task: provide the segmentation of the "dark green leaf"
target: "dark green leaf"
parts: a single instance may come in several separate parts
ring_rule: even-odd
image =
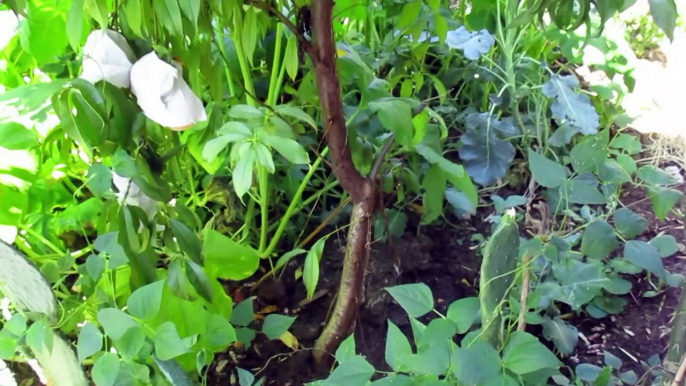
[[[601,373],[603,369],[595,365],[584,363],[577,365],[575,372],[577,377],[581,380],[588,382],[594,382],[598,377]]]
[[[94,383],[98,386],[112,386],[114,385],[120,370],[120,364],[119,357],[115,354],[106,351],[94,364],[91,373]]]
[[[460,299],[450,304],[447,311],[447,318],[456,324],[458,334],[463,334],[467,332],[473,324],[477,317],[480,310],[479,297],[469,297]]]
[[[651,14],[656,25],[665,32],[665,33],[672,42],[674,39],[674,31],[676,27],[677,13],[677,8],[674,0],[649,0],[650,10]]]
[[[171,229],[182,251],[188,255],[191,259],[193,261],[201,266],[204,264],[204,259],[202,253],[202,246],[200,240],[195,232],[191,231],[187,226],[178,220],[174,219],[170,220]]]
[[[572,166],[577,173],[591,172],[595,172],[598,168],[605,160],[607,157],[606,147],[607,143],[604,143],[600,136],[586,136],[572,148],[570,155],[572,159]]]
[[[576,347],[578,340],[578,332],[577,328],[567,323],[563,320],[558,318],[550,319],[543,323],[543,334],[545,338],[554,342],[557,349],[564,355],[568,355],[572,353]]]
[[[423,180],[422,181],[422,186],[425,191],[423,195],[423,199],[422,224],[428,224],[439,218],[443,212],[444,195],[447,184],[447,177],[445,171],[441,169],[439,165],[434,164],[427,170]]]
[[[295,317],[291,317],[283,315],[275,314],[269,314],[265,319],[262,327],[262,331],[268,338],[272,340],[277,339],[285,333],[291,326],[295,320]]]
[[[249,297],[237,305],[234,309],[231,316],[231,323],[238,326],[247,326],[253,321],[254,317],[253,298]]]
[[[395,371],[402,371],[398,366],[398,359],[404,356],[412,354],[412,349],[408,340],[399,328],[388,319],[388,326],[385,351],[385,359],[387,364]]]
[[[653,206],[653,211],[657,218],[664,221],[666,217],[683,196],[683,192],[673,189],[658,186],[654,187],[647,187],[647,194]]]
[[[641,234],[649,228],[650,222],[642,216],[637,214],[626,208],[622,208],[615,213],[613,217],[616,229],[624,238],[633,238]]]
[[[499,353],[490,345],[484,342],[474,342],[471,346],[463,348],[456,349],[451,360],[452,365],[451,368],[455,376],[460,383],[466,385],[472,385],[483,384],[491,379],[496,377],[502,373],[502,366]]]
[[[613,369],[618,370],[622,367],[622,363],[621,359],[607,351],[605,351],[604,354],[604,363],[608,366],[612,367]]]
[[[81,363],[87,358],[100,351],[103,346],[103,335],[97,327],[91,323],[87,322],[81,329],[78,336],[77,349],[78,358]]]
[[[545,369],[558,369],[562,364],[552,352],[547,348],[535,337],[525,332],[516,331],[510,335],[506,346],[503,352],[503,366],[514,373],[520,375],[526,374]]]
[[[128,329],[137,326],[137,323],[128,315],[119,309],[111,308],[104,308],[98,312],[97,318],[99,323],[103,328],[107,336],[114,340],[121,338]]]
[[[463,177],[465,173],[463,167],[450,161],[445,158],[440,154],[430,147],[424,144],[419,144],[415,147],[415,151],[422,156],[431,164],[436,164],[448,174],[448,180],[451,176],[456,177]]]
[[[255,377],[250,372],[239,367],[236,368],[238,374],[239,384],[241,386],[252,386],[254,382]]]
[[[635,240],[628,240],[624,247],[624,257],[631,262],[636,265],[647,270],[662,279],[665,279],[665,271],[658,249],[654,246],[646,242]]]
[[[236,341],[236,334],[234,328],[226,319],[219,315],[212,314],[207,318],[206,333],[205,338],[208,344],[208,348],[214,351],[219,351],[224,350],[232,343]]]
[[[613,229],[605,220],[597,220],[588,225],[582,236],[581,248],[580,250],[582,254],[593,260],[599,260],[608,257],[610,253],[616,249],[619,244]]]
[[[660,255],[663,259],[672,255],[678,251],[678,245],[676,240],[673,236],[669,235],[660,235],[652,239],[649,243],[655,247],[656,247]]]
[[[122,337],[115,341],[115,345],[120,355],[125,361],[130,362],[140,352],[144,345],[146,336],[141,326],[137,326],[127,330]]]
[[[94,164],[89,167],[87,178],[87,187],[96,197],[103,197],[106,193],[111,191],[112,183],[112,177],[111,170],[103,164]]]
[[[567,169],[566,169],[558,163],[547,158],[531,149],[528,149],[528,158],[531,171],[536,182],[542,186],[550,188],[555,188],[561,186],[566,179],[567,175]]]
[[[579,87],[579,82],[575,75],[567,75],[561,76],[554,73],[540,91],[547,97],[555,99],[550,108],[553,115],[556,119],[569,125],[584,134],[593,134],[597,133],[599,125],[599,117],[588,95],[579,93],[575,90]]]
[[[325,380],[326,384],[335,385],[358,386],[365,386],[374,374],[375,370],[362,356],[357,355],[348,359],[335,369],[331,375]]]
[[[431,311],[434,306],[434,302],[431,290],[428,286],[422,283],[417,283],[413,284],[408,284],[387,288],[386,289],[391,295],[409,315],[414,318],[420,317]]]
[[[646,165],[639,168],[637,176],[646,183],[650,185],[663,186],[668,186],[677,184],[678,182],[675,177],[663,170],[653,165]]]

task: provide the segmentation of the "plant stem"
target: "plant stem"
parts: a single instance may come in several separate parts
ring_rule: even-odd
[[[261,230],[259,246],[259,251],[262,252],[266,248],[266,244],[268,225],[268,215],[269,181],[269,174],[263,166],[258,166],[258,176],[260,196],[259,195],[260,202],[261,222],[260,226]]]
[[[269,246],[261,254],[261,258],[267,258],[274,252],[289,221],[292,216],[296,212],[296,208],[299,208],[303,192],[317,169],[327,154],[329,149],[327,146],[321,153],[321,157],[318,157],[315,161],[299,186],[290,204],[281,220],[277,229],[271,240]]]
[[[236,53],[239,61],[241,72],[243,76],[244,86],[248,92],[246,96],[246,101],[248,105],[255,107],[257,106],[257,102],[253,97],[255,93],[252,77],[245,54],[242,43],[242,31],[243,27],[242,18],[242,12],[239,8],[234,14],[234,29],[232,30],[236,49]]]
[[[276,105],[276,101],[278,97],[278,92],[280,88],[279,76],[279,72],[280,67],[285,67],[285,63],[282,63],[281,56],[282,45],[283,29],[284,28],[282,23],[278,23],[276,27],[275,45],[273,63],[270,81],[270,86],[267,101],[268,104],[272,106]],[[281,10],[283,4],[283,0],[277,0],[277,9]]]
[[[520,301],[521,305],[518,323],[517,331],[525,331],[526,327],[526,323],[525,316],[528,310],[527,303],[527,299],[529,294],[530,286],[530,275],[529,264],[532,257],[526,253],[523,257],[523,272],[521,294]]]
[[[228,65],[228,57],[225,50],[224,41],[225,37],[223,29],[219,29],[219,37],[221,41],[217,42],[217,46],[221,54],[225,61],[225,72],[229,89],[231,96],[236,96],[234,81],[232,76],[231,71]]]

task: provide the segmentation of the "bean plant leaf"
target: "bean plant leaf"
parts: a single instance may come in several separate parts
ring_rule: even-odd
[[[554,342],[555,346],[561,354],[566,355],[571,354],[574,350],[578,342],[578,332],[577,328],[558,318],[550,319],[543,323],[543,334],[545,338]]]
[[[643,241],[635,240],[628,240],[624,247],[624,257],[634,264],[656,275],[661,279],[665,279],[665,271],[659,251],[655,246]]]
[[[412,110],[409,104],[401,100],[391,99],[384,99],[386,100],[377,101],[369,103],[369,107],[372,112],[376,113],[383,126],[388,130],[392,131],[395,135],[397,142],[403,146],[408,147],[412,146],[413,129],[412,116]]]
[[[262,327],[262,331],[268,338],[272,340],[277,339],[282,335],[288,330],[295,320],[295,317],[291,317],[283,315],[275,314],[269,314],[265,319]]]
[[[171,321],[167,321],[157,328],[157,330],[153,339],[156,356],[161,360],[168,360],[184,354],[190,351],[190,349],[187,344],[179,335],[176,326]]]
[[[135,290],[130,296],[127,301],[127,307],[130,314],[135,317],[145,320],[151,319],[157,316],[161,306],[165,280],[161,280],[156,282],[146,285]]]
[[[677,184],[678,180],[674,176],[659,168],[653,165],[645,165],[638,169],[637,176],[646,183],[650,185],[663,186],[668,186]]]
[[[249,297],[234,307],[231,317],[231,323],[237,326],[246,326],[250,324],[253,320],[255,316],[254,309],[253,301],[253,297]]]
[[[668,188],[657,186],[651,186],[647,188],[647,194],[652,204],[655,216],[660,220],[664,221],[667,216],[683,196],[683,192],[675,189]]]
[[[502,368],[501,359],[499,353],[490,344],[483,342],[476,342],[469,346],[456,349],[451,359],[452,363],[451,369],[456,378],[461,384],[470,385],[484,384],[493,378],[501,374]]]
[[[420,283],[416,283],[412,284],[408,284],[391,287],[386,289],[389,293],[408,314],[410,316],[414,318],[418,318],[426,314],[432,310],[434,306],[433,296],[431,290],[426,284]]]
[[[525,332],[517,331],[511,334],[505,347],[503,353],[503,367],[518,375],[522,375],[545,369],[558,369],[562,364],[552,352],[546,347],[534,336]]]
[[[336,351],[335,356],[338,363],[340,364],[353,357],[357,354],[355,354],[356,348],[354,334],[350,334],[340,345]]]
[[[480,310],[480,303],[478,297],[469,297],[460,299],[450,304],[447,311],[447,318],[453,322],[454,322],[457,327],[457,333],[462,334],[466,333],[475,321]]]
[[[398,365],[398,358],[412,354],[412,349],[408,340],[399,328],[388,319],[388,327],[386,339],[385,356],[386,363],[395,371],[401,371]]]
[[[622,208],[615,213],[613,217],[615,226],[620,235],[621,235],[625,238],[633,238],[641,234],[649,228],[650,222],[644,217],[635,213],[628,209]]]
[[[576,366],[575,371],[576,375],[580,380],[588,382],[594,382],[598,378],[602,371],[602,368],[592,364],[583,363]]]
[[[103,336],[99,329],[94,324],[87,322],[81,329],[78,336],[77,347],[77,353],[79,362],[83,363],[84,360],[101,350],[103,346]]]
[[[326,241],[325,237],[318,240],[309,251],[306,257],[303,269],[303,282],[306,288],[307,294],[307,299],[312,299],[316,289],[317,284],[319,280],[320,270],[320,262]]]
[[[118,309],[112,308],[104,308],[98,312],[97,319],[104,330],[106,335],[114,340],[120,339],[128,329],[138,325],[129,315]]]
[[[170,222],[171,229],[181,250],[192,260],[196,263],[202,266],[204,264],[204,260],[202,252],[202,245],[196,233],[192,231],[182,222],[176,219],[171,219]]]
[[[579,93],[575,90],[579,87],[579,80],[573,75],[562,76],[555,74],[550,77],[549,81],[544,84],[541,90],[544,95],[555,100],[551,105],[551,112],[556,119],[567,124],[572,128],[583,134],[596,134],[599,127],[599,115],[592,104],[588,95]]]
[[[463,25],[455,30],[448,31],[446,37],[445,42],[448,47],[452,49],[458,49],[463,51],[465,57],[470,60],[476,60],[483,55],[488,53],[495,44],[495,38],[485,29],[475,32],[469,32]]]
[[[96,386],[112,386],[115,384],[120,368],[120,362],[117,355],[109,352],[106,352],[94,363],[91,375]]]
[[[236,368],[237,371],[239,384],[241,386],[253,386],[253,385],[255,378],[253,374],[246,370],[239,367]]]
[[[587,136],[581,139],[572,149],[570,153],[574,170],[578,173],[591,172],[595,172],[599,167],[607,158],[607,153],[606,149],[607,143],[600,134],[596,136]]]
[[[214,230],[210,230],[206,233],[204,242],[205,262],[205,267],[209,276],[232,280],[243,280],[253,275],[258,267],[260,258],[258,252],[246,245],[242,245]]]
[[[214,314],[210,314],[207,320],[205,337],[209,348],[215,351],[226,349],[230,344],[236,341],[236,334],[234,328],[224,317]]]
[[[604,287],[609,281],[603,272],[603,265],[598,263],[585,263],[571,259],[560,264],[553,265],[553,273],[558,282],[548,282],[541,284],[541,291],[545,288],[553,299],[570,305],[572,309],[577,310],[582,306],[590,301],[601,292]]]
[[[596,260],[604,259],[619,246],[614,230],[605,220],[597,220],[588,225],[582,236],[581,249],[580,248],[581,253],[591,259]]]
[[[595,175],[585,172],[567,181],[566,179],[561,189],[563,195],[570,203],[579,204],[599,205],[607,202],[607,198],[598,190],[599,182]]]
[[[669,235],[661,235],[657,236],[648,243],[652,245],[659,251],[660,257],[664,258],[668,257],[672,255],[678,251],[678,245],[676,240],[673,236]]]
[[[335,369],[327,379],[325,380],[326,384],[336,385],[357,386],[365,386],[375,373],[374,367],[370,364],[362,356],[356,355],[348,359]]]
[[[649,0],[650,10],[651,14],[656,25],[665,32],[665,34],[669,37],[670,41],[674,41],[674,31],[676,27],[677,11],[675,0]]]
[[[484,186],[490,185],[505,176],[515,155],[514,146],[507,140],[518,133],[513,118],[509,117],[499,120],[493,117],[488,113],[470,113],[466,118],[466,131],[461,138],[462,145],[459,150],[459,154],[464,163],[464,167],[475,182]]]
[[[567,177],[567,169],[558,163],[549,159],[530,148],[529,147],[528,154],[529,166],[534,179],[539,185],[549,188],[556,188],[562,185],[565,181]]]

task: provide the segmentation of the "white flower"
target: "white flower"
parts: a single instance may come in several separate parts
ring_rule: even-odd
[[[83,52],[82,73],[80,77],[93,83],[104,80],[120,88],[129,88],[130,84],[130,73],[135,56],[124,36],[117,32],[110,30],[101,30],[94,30],[88,37],[83,48]]]
[[[154,51],[142,57],[134,64],[131,70],[131,91],[137,98],[137,102],[146,116],[162,126],[171,128],[173,130],[183,130],[200,121],[206,121],[207,117],[202,102],[193,92],[183,78],[181,65],[173,61],[173,66],[160,59]]]

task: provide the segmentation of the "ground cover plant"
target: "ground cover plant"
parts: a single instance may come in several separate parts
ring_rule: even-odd
[[[20,381],[64,385],[318,384],[323,385],[407,384],[448,385],[634,384],[679,381],[683,320],[676,318],[670,353],[640,351],[641,340],[628,350],[612,342],[594,343],[596,329],[638,309],[636,299],[673,299],[684,278],[674,256],[680,252],[683,226],[655,231],[660,224],[680,224],[683,178],[642,160],[643,144],[630,130],[619,102],[633,86],[631,70],[617,43],[603,35],[603,24],[632,5],[633,1],[357,1],[38,0],[0,2],[0,50],[0,291],[3,296],[0,356]],[[640,23],[671,38],[678,23],[674,0],[650,0],[651,18]],[[584,63],[614,80],[608,85],[586,85],[574,71]],[[651,42],[633,42],[637,50],[650,50]]]

